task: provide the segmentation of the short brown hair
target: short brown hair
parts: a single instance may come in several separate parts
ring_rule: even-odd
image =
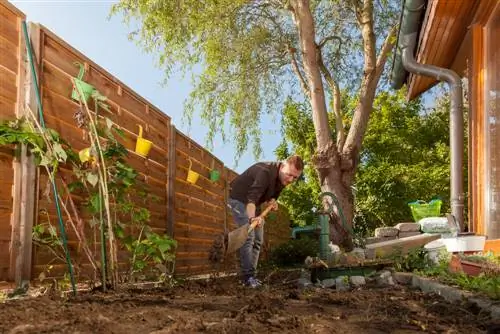
[[[292,155],[286,159],[286,163],[291,165],[295,167],[298,170],[302,171],[304,168],[304,163],[301,157],[297,155]]]

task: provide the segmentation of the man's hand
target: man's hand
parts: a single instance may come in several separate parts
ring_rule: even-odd
[[[252,223],[256,222],[256,227],[259,227],[265,223],[265,221],[263,217],[253,217],[255,218],[251,218],[250,221]]]
[[[278,208],[278,204],[277,202],[274,198],[272,199],[268,202],[269,206],[273,207],[272,208],[272,211],[277,211],[279,207]]]

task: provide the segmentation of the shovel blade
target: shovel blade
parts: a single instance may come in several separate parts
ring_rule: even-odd
[[[242,247],[248,237],[249,224],[248,223],[228,233],[228,239],[227,243],[226,254],[231,254],[238,250],[238,249]]]

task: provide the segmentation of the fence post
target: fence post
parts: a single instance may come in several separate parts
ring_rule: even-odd
[[[175,142],[176,138],[176,127],[172,124],[170,128],[168,159],[168,175],[167,180],[168,184],[167,205],[167,233],[172,239],[174,236],[174,227],[175,191],[175,185],[176,163],[176,146]]]
[[[27,281],[31,280],[33,251],[32,244],[32,230],[37,218],[36,210],[38,187],[37,169],[35,165],[34,158],[29,152],[25,144],[21,148],[20,162],[16,167],[15,182],[20,176],[21,180],[20,187],[16,186],[14,202],[13,206],[19,206],[19,219],[15,222],[18,226],[13,226],[13,235],[17,240],[12,239],[12,244],[17,246],[17,251],[13,251],[15,257],[14,280],[19,287],[23,281]],[[36,94],[31,72],[30,66],[25,66],[26,70],[23,85],[25,85],[26,93],[24,100],[27,105],[35,114],[38,109],[37,106]],[[40,82],[40,57],[41,37],[40,26],[36,24],[30,23],[29,28],[30,37],[35,57],[37,76]],[[21,106],[18,110],[18,116],[23,116],[26,112]],[[25,42],[23,42],[22,47],[25,47]]]
[[[229,186],[228,178],[229,172],[228,174],[228,170],[225,166],[223,167],[224,171],[224,214],[224,230],[228,231],[228,198],[229,194],[228,193],[228,184]]]

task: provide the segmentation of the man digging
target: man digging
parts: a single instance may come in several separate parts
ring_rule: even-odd
[[[255,276],[260,250],[263,240],[263,230],[264,218],[258,217],[260,213],[260,206],[264,203],[272,205],[274,210],[278,208],[276,200],[284,188],[298,179],[303,171],[304,165],[303,161],[297,154],[289,157],[283,162],[260,162],[253,165],[246,170],[232,181],[228,204],[231,208],[234,221],[239,227],[249,222],[255,222],[257,219],[257,227],[249,233],[248,237],[243,245],[239,250],[240,254],[241,270],[241,277],[244,284],[249,287],[256,288],[262,284]]]

